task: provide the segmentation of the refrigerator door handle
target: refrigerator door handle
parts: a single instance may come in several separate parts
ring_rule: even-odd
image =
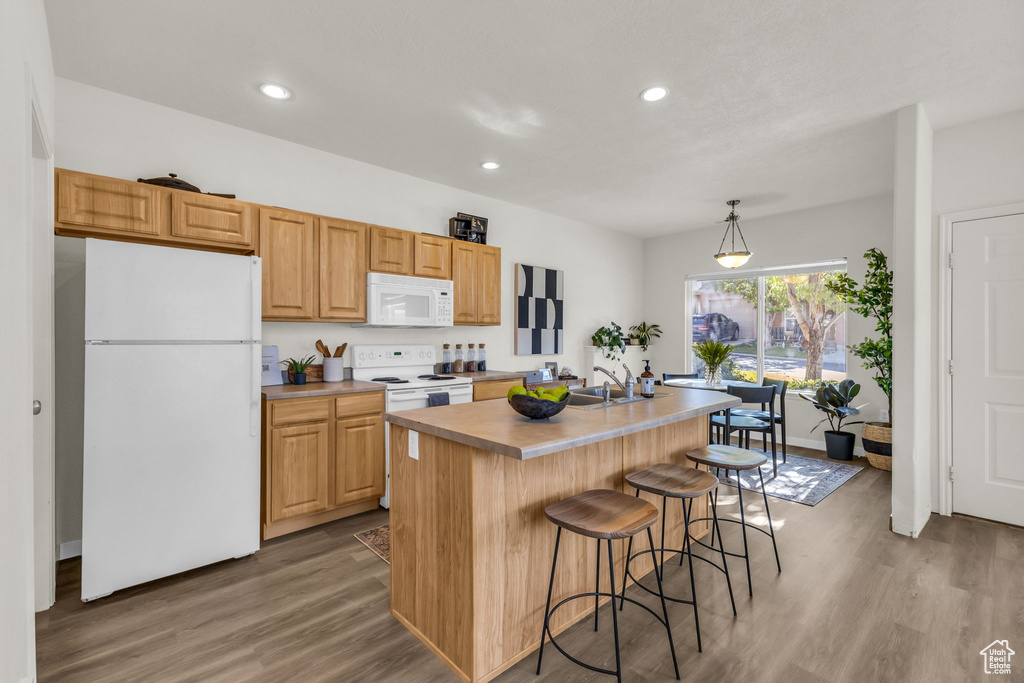
[[[251,391],[250,412],[250,436],[255,437],[259,435],[261,420],[260,412],[262,375],[262,351],[260,345],[254,342],[249,344],[250,352],[250,387]],[[259,358],[256,354],[260,354]]]

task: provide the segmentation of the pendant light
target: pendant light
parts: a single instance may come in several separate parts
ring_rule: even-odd
[[[719,250],[715,257],[719,264],[727,268],[736,268],[746,263],[752,255],[747,247],[738,223],[739,216],[735,213],[735,207],[741,200],[731,200],[726,203],[730,206],[730,213],[726,219],[727,225]],[[742,250],[737,250],[735,243],[736,232],[741,238]],[[724,250],[725,241],[731,237],[731,245],[729,251]]]

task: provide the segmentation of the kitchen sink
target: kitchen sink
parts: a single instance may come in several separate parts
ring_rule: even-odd
[[[617,388],[611,389],[611,401],[606,403],[603,398],[603,387],[589,387],[589,388],[570,390],[567,407],[585,410],[601,409],[649,400],[636,393],[632,399],[626,397],[626,393]],[[659,398],[671,395],[667,393],[655,392],[653,398]]]

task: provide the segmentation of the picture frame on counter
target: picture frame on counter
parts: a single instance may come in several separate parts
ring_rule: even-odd
[[[552,378],[555,379],[559,377],[559,370],[557,362],[545,362],[545,367],[551,371]]]

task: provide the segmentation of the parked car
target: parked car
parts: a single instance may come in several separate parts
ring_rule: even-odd
[[[692,325],[692,341],[715,340],[737,340],[739,336],[739,324],[735,321],[720,313],[710,313],[706,314],[694,314]]]

